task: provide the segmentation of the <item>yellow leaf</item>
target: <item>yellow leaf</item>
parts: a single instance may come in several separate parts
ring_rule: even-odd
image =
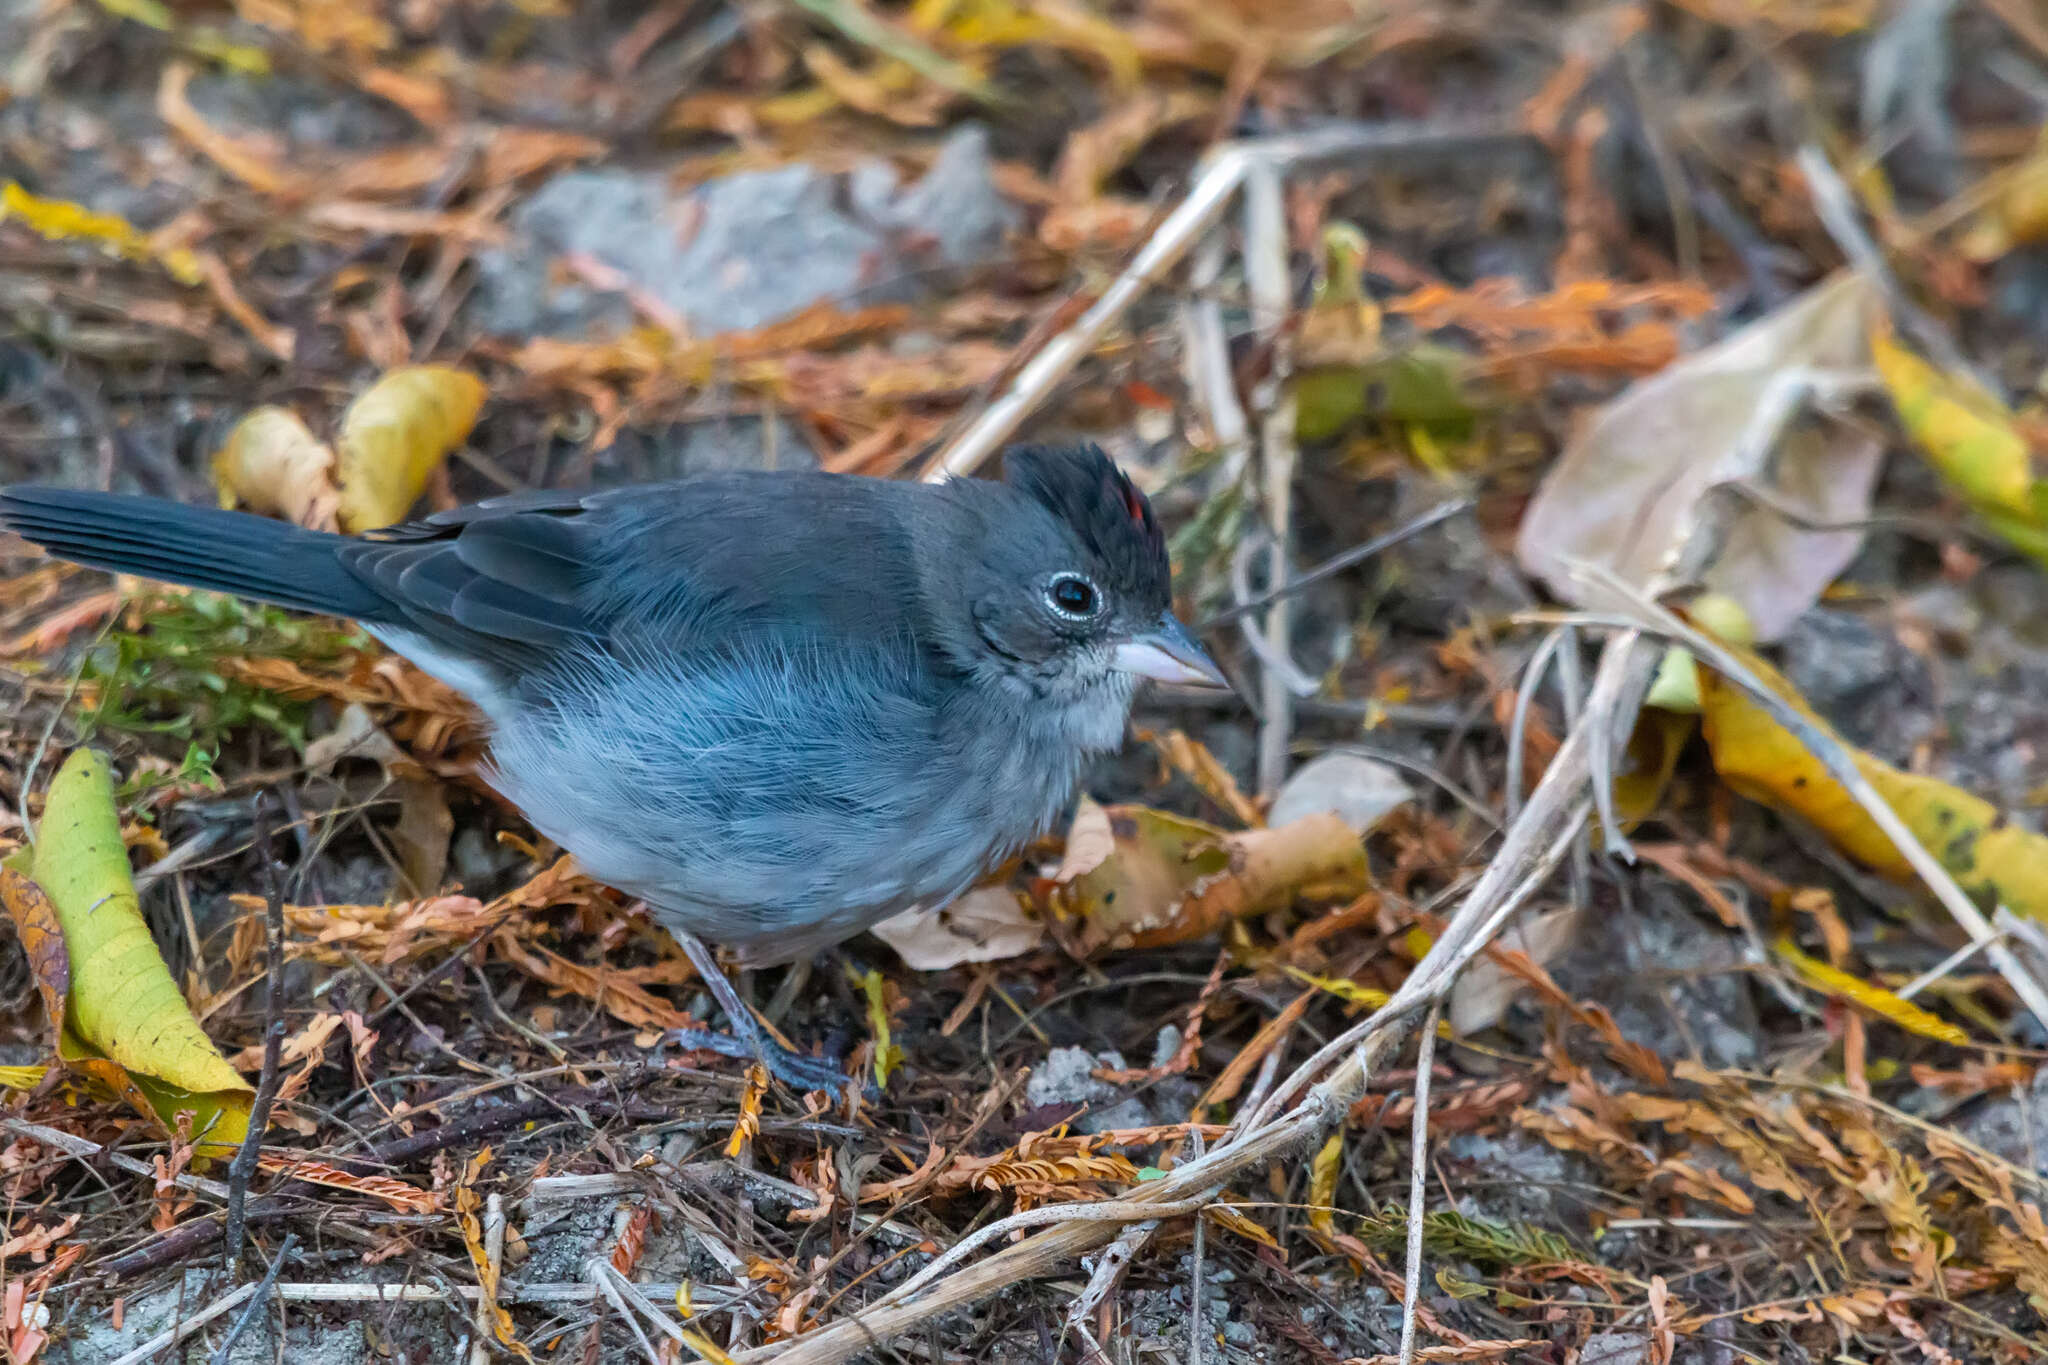
[[[130,19],[160,31],[170,31],[173,26],[173,19],[169,9],[158,0],[99,0],[102,8],[117,17]]]
[[[1648,704],[1639,714],[1627,751],[1629,770],[1615,775],[1613,785],[1616,814],[1629,827],[1654,815],[1670,783],[1678,761],[1695,728],[1694,716]],[[1696,672],[1689,655],[1683,655],[1688,678]],[[1682,653],[1674,650],[1666,662]]]
[[[148,236],[117,215],[95,212],[72,202],[36,197],[11,180],[0,183],[0,222],[12,216],[44,238],[54,241],[78,239],[96,242],[113,254],[130,260],[155,261],[182,284],[196,284],[202,279],[197,260],[188,249],[159,249]]]
[[[1141,53],[1137,43],[1123,28],[1072,0],[1040,0],[1024,8],[1004,0],[922,0],[911,10],[910,26],[926,32],[942,29],[953,41],[970,48],[1057,47],[1099,61],[1120,89],[1134,88],[1142,78]]]
[[[1880,323],[1871,333],[1874,362],[1904,426],[1940,474],[1974,505],[2032,521],[2034,478],[2029,447],[2013,426],[2012,416],[2002,403],[1964,380],[1944,374],[1896,342],[1887,325]]]
[[[482,382],[464,370],[437,366],[404,367],[387,373],[355,400],[342,420],[339,438],[340,523],[345,531],[359,532],[393,524],[402,519],[423,492],[434,470],[469,434],[486,395]]]
[[[1246,1239],[1276,1251],[1280,1249],[1278,1242],[1269,1231],[1233,1206],[1219,1203],[1208,1206],[1203,1212],[1205,1217],[1220,1227]]]
[[[725,1150],[728,1158],[737,1158],[758,1134],[763,1103],[769,1083],[768,1071],[764,1065],[757,1063],[749,1067],[738,1113]]]
[[[1788,936],[1781,936],[1773,944],[1773,950],[1809,984],[1822,991],[1842,998],[1911,1032],[1958,1046],[1968,1045],[1969,1038],[1966,1032],[1890,992],[1802,952]]]
[[[1387,992],[1348,979],[1317,976],[1290,965],[1284,968],[1289,975],[1309,985],[1352,1003],[1375,1009],[1384,1006],[1391,998]]]
[[[1913,880],[1912,868],[1866,812],[1794,735],[1776,722],[1739,687],[1704,666],[1699,671],[1703,729],[1718,774],[1737,794],[1802,816],[1851,857],[1883,875],[1902,882]],[[1906,773],[1862,752],[1851,752],[1855,766],[1972,899],[2039,919],[2048,919],[2048,839],[2006,818],[1992,803],[1930,777]],[[1770,665],[1739,648],[1736,654],[1765,682],[1825,732],[1832,733]]]
[[[1342,1166],[1343,1136],[1340,1130],[1329,1138],[1312,1161],[1308,1203],[1308,1219],[1311,1227],[1322,1233],[1334,1235],[1336,1231],[1334,1219],[1336,1188]]]
[[[874,1069],[876,1087],[886,1089],[890,1075],[904,1059],[903,1051],[893,1043],[886,983],[878,970],[870,969],[857,978],[866,1000],[870,1028],[874,1041]]]
[[[69,957],[70,989],[59,1050],[65,1061],[135,1099],[137,1091],[169,1131],[179,1111],[193,1110],[192,1135],[202,1157],[220,1157],[232,1152],[247,1134],[252,1088],[217,1051],[189,1009],[140,914],[105,759],[90,750],[79,750],[65,763],[51,785],[34,849],[31,875],[55,907]]]
[[[333,482],[334,452],[314,436],[297,414],[283,407],[263,406],[250,412],[238,422],[211,462],[222,508],[244,505],[259,513],[282,516],[302,526],[331,531],[337,528],[338,492]]]
[[[48,1072],[48,1067],[37,1065],[25,1066],[0,1066],[0,1087],[16,1090],[30,1090],[40,1083]]]

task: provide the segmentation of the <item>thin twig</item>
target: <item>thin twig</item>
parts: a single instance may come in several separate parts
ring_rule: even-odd
[[[1220,610],[1200,622],[1196,629],[1205,630],[1258,610],[1375,556],[1454,516],[1472,509],[1476,505],[1471,498],[1454,498],[1438,505],[1383,534],[1343,551],[1259,594]]]
[[[959,435],[934,463],[926,478],[931,482],[975,471],[1082,358],[1115,320],[1179,261],[1226,209],[1243,178],[1249,159],[1240,151],[1226,148],[1206,159],[1187,195],[1106,291],[1074,324],[1046,345],[1016,376],[1010,389]]]
[[[1190,1289],[1190,1320],[1189,1365],[1200,1365],[1206,1355],[1204,1344],[1208,1336],[1208,1318],[1204,1295],[1204,1271],[1206,1218],[1196,1217],[1192,1231]],[[1205,1153],[1205,1141],[1200,1130],[1192,1134],[1191,1148],[1193,1158],[1199,1160]]]
[[[230,1312],[258,1293],[261,1286],[255,1281],[239,1287],[191,1317],[179,1321],[134,1349],[111,1361],[107,1365],[143,1365],[163,1351],[196,1332],[210,1322]]]
[[[1296,402],[1292,387],[1292,343],[1287,327],[1292,302],[1286,215],[1280,167],[1263,160],[1250,168],[1244,183],[1244,242],[1246,279],[1253,320],[1270,351],[1270,364],[1253,397],[1259,415],[1262,497],[1270,541],[1267,564],[1268,590],[1285,585],[1291,577],[1292,484],[1298,454],[1295,435]],[[1263,620],[1264,656],[1256,773],[1259,794],[1272,796],[1285,776],[1293,727],[1294,683],[1291,650],[1291,601],[1284,595],[1272,597]]]
[[[277,1253],[243,1311],[237,1318],[210,1358],[209,1365],[227,1365],[236,1341],[257,1318],[271,1298],[283,1265],[296,1243],[296,1234],[287,1232]]]
[[[229,1167],[223,1250],[223,1261],[231,1275],[237,1273],[244,1243],[247,1193],[259,1161],[263,1138],[281,1081],[280,1053],[286,1030],[282,1011],[283,941],[283,892],[274,855],[270,811],[259,797],[256,814],[256,845],[263,870],[266,901],[266,947],[265,1022],[262,1067],[244,1138]]]
[[[1888,310],[1915,343],[1928,352],[1945,371],[1970,375],[1993,394],[2003,390],[1966,358],[1946,328],[1936,325],[1916,306],[1891,269],[1881,249],[1862,224],[1855,193],[1818,146],[1806,144],[1797,151],[1795,161],[1810,190],[1816,215],[1852,265],[1876,286]]]
[[[1112,1200],[1080,1205],[1058,1205],[1020,1211],[976,1230],[878,1302],[885,1304],[910,1300],[927,1285],[981,1247],[1023,1229],[1071,1221],[1113,1223],[1152,1220],[1198,1212],[1213,1196],[1213,1190],[1175,1201]]]
[[[1413,1365],[1415,1358],[1415,1332],[1420,1305],[1423,1262],[1424,1206],[1426,1191],[1427,1146],[1429,1094],[1441,1001],[1432,1004],[1422,1024],[1418,1052],[1411,1136],[1412,1149],[1406,1244],[1405,1289],[1400,1346],[1400,1365]]]
[[[1199,411],[1206,416],[1210,434],[1220,453],[1225,487],[1235,484],[1244,471],[1249,449],[1249,429],[1235,386],[1220,300],[1216,294],[1228,251],[1223,233],[1211,230],[1202,240],[1191,261],[1181,316],[1184,362],[1189,390]]]
[[[485,1272],[479,1279],[479,1291],[473,1320],[474,1328],[469,1365],[489,1365],[492,1355],[490,1344],[496,1337],[498,1307],[497,1293],[502,1271],[506,1224],[502,1194],[493,1191],[487,1198],[483,1223],[483,1235],[485,1251]]]
[[[587,1267],[591,1282],[617,1312],[638,1342],[651,1365],[662,1365],[661,1358],[641,1327],[637,1318],[629,1308],[611,1274],[612,1268],[603,1257],[592,1257]]]

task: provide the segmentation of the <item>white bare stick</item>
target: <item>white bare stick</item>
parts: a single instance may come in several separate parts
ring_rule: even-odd
[[[1129,1266],[1142,1250],[1158,1226],[1156,1218],[1127,1226],[1114,1242],[1100,1254],[1094,1271],[1087,1285],[1071,1304],[1066,1317],[1067,1329],[1077,1332],[1086,1332],[1088,1322],[1120,1285]]]
[[[1419,1314],[1423,1260],[1424,1223],[1423,1218],[1426,1189],[1428,1105],[1441,1001],[1433,1002],[1420,1031],[1411,1137],[1411,1175],[1407,1217],[1405,1287],[1399,1365],[1414,1365],[1417,1319]]]
[[[1211,1190],[1177,1201],[1167,1202],[1127,1200],[1052,1206],[1020,1211],[981,1228],[960,1241],[910,1279],[877,1302],[876,1307],[907,1300],[980,1247],[1025,1228],[1072,1221],[1122,1223],[1190,1214],[1204,1207],[1215,1192]]]
[[[586,1269],[592,1284],[610,1304],[637,1340],[650,1365],[663,1365],[658,1352],[643,1330],[637,1318],[628,1305],[610,1274],[613,1269],[602,1257],[593,1257],[587,1264]]]
[[[1235,388],[1220,300],[1214,292],[1220,283],[1228,249],[1223,234],[1211,230],[1195,251],[1189,270],[1189,296],[1182,306],[1181,321],[1185,368],[1189,390],[1207,420],[1210,436],[1223,456],[1223,483],[1234,484],[1242,474],[1249,447],[1248,425]]]
[[[1262,498],[1270,544],[1267,576],[1269,589],[1283,586],[1291,575],[1292,481],[1298,456],[1295,438],[1296,402],[1291,386],[1292,348],[1287,329],[1292,300],[1284,194],[1279,166],[1262,160],[1249,167],[1244,182],[1244,242],[1246,279],[1254,326],[1270,349],[1270,364],[1253,397],[1259,416]],[[1256,784],[1260,795],[1271,796],[1285,777],[1293,724],[1293,681],[1274,661],[1291,658],[1291,601],[1285,596],[1274,599],[1265,614],[1263,635],[1267,651],[1261,686],[1262,712],[1256,762]]]
[[[495,1341],[498,1308],[497,1291],[502,1271],[506,1221],[502,1194],[492,1192],[487,1199],[483,1223],[483,1235],[486,1265],[478,1285],[479,1290],[474,1316],[474,1334],[470,1356],[470,1365],[489,1365],[493,1357],[491,1343]]]
[[[1100,298],[1068,329],[1052,339],[1017,374],[1008,392],[984,411],[943,453],[927,476],[931,482],[972,472],[1013,433],[1024,418],[1087,353],[1101,335],[1140,295],[1164,276],[1223,213],[1241,182],[1250,159],[1241,147],[1227,144],[1204,161],[1188,194]]]

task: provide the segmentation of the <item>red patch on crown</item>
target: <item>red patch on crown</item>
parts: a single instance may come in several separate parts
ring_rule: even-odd
[[[1147,528],[1149,523],[1149,507],[1144,497],[1127,478],[1119,479],[1125,508],[1130,518],[1141,530]]]

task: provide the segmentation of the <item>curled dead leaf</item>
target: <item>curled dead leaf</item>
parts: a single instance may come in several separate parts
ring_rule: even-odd
[[[334,453],[324,442],[319,441],[296,413],[278,406],[261,406],[239,420],[213,459],[212,467],[222,507],[241,505],[261,514],[281,516],[303,526],[323,530],[336,530],[339,495],[333,481]]]
[[[339,517],[343,528],[352,533],[392,525],[406,515],[443,459],[467,438],[487,394],[481,381],[466,371],[439,365],[392,369],[358,397],[343,418],[338,439]]]
[[[1104,949],[1159,946],[1203,937],[1230,919],[1274,909],[1299,892],[1354,894],[1368,882],[1364,853],[1357,834],[1339,817],[1326,813],[1310,815],[1280,827],[1228,833],[1200,822],[1143,807],[1117,806],[1077,816],[1077,826],[1086,820],[1086,868],[1059,885],[1055,899],[1071,949],[1086,956]],[[1099,859],[1100,821],[1107,821],[1113,852]]]

